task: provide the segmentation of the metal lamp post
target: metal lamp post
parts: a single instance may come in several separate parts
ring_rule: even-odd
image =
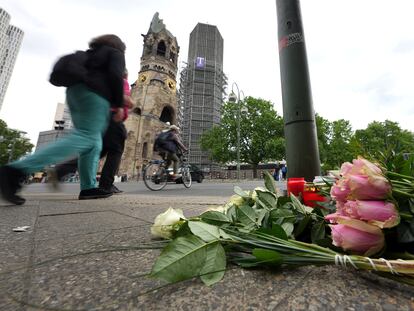
[[[280,68],[282,92],[284,127],[287,163],[289,167],[288,177],[304,177],[308,181],[313,181],[314,177],[320,175],[320,165],[318,144],[316,127],[315,114],[313,107],[310,80],[304,34],[300,9],[299,0],[276,0],[278,27],[279,51]]]
[[[245,97],[243,91],[240,91],[239,87],[238,87],[237,83],[233,82],[232,86],[232,90],[229,96],[228,100],[233,103],[237,103],[238,107],[237,124],[237,180],[240,181],[240,129],[241,109],[240,98],[240,94],[243,94],[243,98]],[[236,87],[237,92],[237,96],[234,92],[234,87]]]

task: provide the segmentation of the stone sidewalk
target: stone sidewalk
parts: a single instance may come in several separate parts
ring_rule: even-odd
[[[151,196],[125,194],[102,200],[78,201],[74,195],[57,194],[49,195],[27,194],[28,202],[22,206],[9,206],[0,202],[0,311],[27,310],[235,310],[414,310],[414,288],[384,279],[368,273],[334,267],[309,267],[278,271],[230,269],[222,281],[209,288],[197,279],[169,285],[146,276],[159,252],[158,250],[142,249],[110,251],[114,248],[138,246],[151,240],[150,227],[154,217],[170,206],[183,209],[186,216],[198,215],[210,206],[223,204],[228,198],[189,197],[184,199],[179,197],[163,197],[161,192],[156,200]],[[13,232],[13,227],[30,226],[28,232]]]

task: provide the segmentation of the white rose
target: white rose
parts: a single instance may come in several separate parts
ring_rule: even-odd
[[[234,204],[232,205],[241,206],[244,202],[244,198],[238,195],[232,195],[230,199],[230,203]]]
[[[172,238],[173,229],[173,225],[177,224],[181,219],[186,219],[181,209],[174,209],[170,207],[168,210],[160,214],[155,218],[154,223],[151,227],[151,234],[157,237],[168,239]]]

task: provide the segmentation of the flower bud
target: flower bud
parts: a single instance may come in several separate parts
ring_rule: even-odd
[[[384,246],[384,236],[382,231],[379,227],[372,225],[360,220],[352,219],[348,217],[336,215],[336,225],[331,225],[333,244],[347,251],[366,256],[372,255],[380,251]]]
[[[371,176],[365,175],[349,175],[348,177],[347,184],[350,189],[350,195],[346,198],[350,199],[373,200],[386,199],[391,192],[391,186],[388,180],[384,177],[380,175],[375,175]]]
[[[348,201],[343,205],[342,212],[343,214],[352,218],[358,219],[366,221],[371,224],[375,225],[381,228],[390,228],[398,225],[399,221],[399,215],[397,210],[394,204],[390,202],[384,201],[365,201],[358,200],[354,201]]]
[[[154,223],[151,227],[151,234],[157,237],[168,239],[172,238],[174,230],[173,229],[173,225],[177,224],[182,219],[186,219],[181,209],[174,209],[170,207],[168,210],[160,214],[155,218]]]
[[[383,175],[381,168],[369,161],[361,157],[357,158],[359,159],[354,159],[352,164],[348,162],[343,163],[341,167],[340,174],[345,177],[347,175],[365,175],[369,176],[378,175]]]
[[[243,205],[244,201],[244,198],[238,195],[232,195],[230,199],[230,200],[229,204],[230,203],[236,206],[240,206]]]

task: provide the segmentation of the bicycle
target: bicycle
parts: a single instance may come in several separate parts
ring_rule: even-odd
[[[162,190],[166,186],[168,182],[174,182],[176,183],[181,179],[183,183],[184,187],[189,188],[191,187],[192,182],[189,164],[183,154],[179,155],[180,165],[178,170],[182,176],[180,178],[174,179],[171,177],[167,170],[166,164],[166,160],[164,158],[161,160],[151,160],[144,170],[143,177],[144,183],[149,190],[156,191]]]

